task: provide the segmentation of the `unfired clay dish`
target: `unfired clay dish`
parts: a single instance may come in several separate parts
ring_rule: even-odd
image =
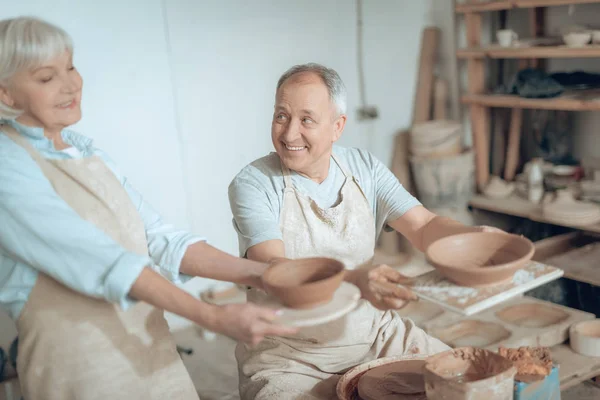
[[[574,351],[580,354],[593,357],[600,357],[600,319],[595,319],[595,320],[580,322],[570,327],[570,345]]]
[[[496,323],[476,320],[464,320],[449,326],[434,329],[431,333],[442,341],[450,346],[455,348],[467,346],[486,347],[511,337],[511,332],[506,329],[501,325]]]
[[[449,236],[438,240],[428,247],[426,251],[427,259],[443,275],[448,279],[460,285],[473,287],[494,284],[510,280],[516,271],[523,267],[533,256],[535,249],[533,243],[525,237],[499,232],[476,232]]]
[[[528,328],[543,328],[557,324],[569,318],[569,314],[557,308],[540,304],[520,304],[504,308],[496,313],[496,315],[502,321],[515,325]]]
[[[336,391],[337,395],[340,400],[360,400],[358,391],[358,387],[361,377],[365,375],[370,370],[391,364],[397,363],[401,361],[415,361],[424,362],[425,358],[423,355],[405,355],[401,356],[397,356],[381,358],[356,366],[345,373],[337,383]],[[413,397],[411,400],[415,400]]]
[[[511,361],[491,351],[470,347],[466,347],[448,351],[429,357],[425,362],[424,373],[427,399],[431,400],[452,399],[513,399],[514,379],[516,370]]]
[[[292,308],[309,308],[329,302],[332,298],[334,293],[341,283],[344,276],[344,265],[337,260],[318,257],[284,261],[273,265],[262,275],[263,283],[267,293],[276,297],[286,306]]]
[[[497,176],[492,176],[489,183],[486,187],[483,192],[486,197],[493,198],[505,198],[511,195],[515,189],[515,182],[507,182]]]

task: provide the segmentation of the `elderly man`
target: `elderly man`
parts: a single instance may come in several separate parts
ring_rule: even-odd
[[[358,364],[380,357],[413,353],[432,354],[448,349],[446,345],[426,334],[409,320],[403,320],[393,309],[402,307],[411,296],[396,285],[403,277],[388,266],[370,266],[377,238],[383,227],[388,225],[409,239],[412,244],[422,250],[435,240],[448,235],[485,229],[478,227],[468,227],[450,219],[437,216],[425,208],[407,192],[389,170],[366,150],[333,146],[342,134],[347,119],[345,86],[336,71],[317,64],[293,66],[278,80],[272,126],[272,141],[276,151],[247,165],[230,184],[229,193],[234,225],[238,233],[241,255],[256,261],[271,262],[275,259],[326,256],[342,260],[348,269],[346,280],[359,286],[363,299],[357,308],[345,317],[324,325],[303,329],[297,335],[266,339],[254,348],[240,344],[236,350],[240,374],[240,393],[243,399],[335,399],[335,385],[341,373]],[[248,301],[260,302],[265,294],[256,289],[249,289]]]

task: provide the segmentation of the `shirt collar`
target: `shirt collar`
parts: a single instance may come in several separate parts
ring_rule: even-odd
[[[12,119],[8,120],[2,120],[3,123],[6,123],[11,126],[20,134],[29,139],[33,146],[39,150],[56,151],[52,143],[44,134],[43,128],[26,126],[17,122],[16,120]],[[78,133],[64,128],[61,132],[62,139],[68,144],[78,149],[83,154],[87,154],[91,152],[93,140]]]

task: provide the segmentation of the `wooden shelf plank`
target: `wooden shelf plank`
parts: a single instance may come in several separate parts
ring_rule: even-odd
[[[520,47],[504,47],[497,45],[481,48],[465,48],[457,50],[457,57],[465,59],[472,58],[484,58],[486,57],[494,59],[521,59],[544,58],[595,58],[600,57],[600,45],[592,45],[581,47],[571,47],[563,45],[557,46],[542,46]]]
[[[542,109],[549,110],[580,111],[600,111],[600,91],[596,90],[588,90],[590,91],[568,92],[558,97],[549,99],[531,99],[513,95],[479,94],[466,94],[461,97],[462,103],[467,104],[481,105],[489,107],[508,108]]]
[[[514,0],[513,2],[515,7],[520,8],[548,7],[553,6],[575,5],[580,4],[587,4],[600,3],[600,0]]]
[[[489,1],[482,1],[475,3],[460,3],[456,5],[455,10],[456,13],[474,13],[507,10],[514,8],[525,8],[544,7],[570,5],[583,4],[600,3],[600,0],[494,0]]]
[[[592,284],[590,285],[600,286],[600,266],[598,262],[600,258],[600,243],[593,243],[580,248],[574,249],[563,254],[548,258],[544,262],[562,269],[565,271],[565,277],[581,282]]]
[[[533,221],[557,225],[556,223],[550,222],[544,218],[540,206],[532,203],[515,195],[503,199],[493,199],[482,196],[474,196],[469,203],[471,207],[483,210],[530,219]],[[589,232],[600,233],[600,224],[596,224],[583,226],[566,224],[559,224],[562,226]]]
[[[476,3],[460,3],[456,5],[455,10],[458,13],[463,13],[484,12],[506,10],[514,7],[514,0],[493,0],[489,1],[483,1]]]

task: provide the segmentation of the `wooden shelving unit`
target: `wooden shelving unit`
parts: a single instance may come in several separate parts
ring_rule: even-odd
[[[596,3],[600,4],[600,0],[504,0],[486,1],[468,0],[455,6],[455,11],[464,15],[467,47],[456,52],[457,57],[466,60],[468,76],[467,92],[461,98],[461,102],[469,106],[469,110],[476,164],[476,183],[479,191],[483,190],[490,177],[489,169],[490,109],[496,107],[512,109],[511,125],[506,158],[510,160],[505,169],[506,179],[512,179],[516,165],[521,133],[522,109],[560,110],[569,111],[600,111],[600,91],[568,92],[559,97],[550,99],[530,99],[517,96],[489,94],[486,87],[486,62],[487,58],[498,59],[520,59],[522,67],[535,67],[539,65],[539,60],[549,58],[585,58],[600,57],[600,46],[587,46],[578,48],[563,46],[542,46],[505,48],[495,45],[482,47],[482,13],[486,12],[522,8],[530,8],[530,34],[535,38],[544,35],[544,18],[543,7]]]
[[[600,111],[600,90],[568,91],[556,98],[544,99],[529,99],[514,95],[491,94],[486,84],[486,68],[489,59],[518,59],[520,68],[537,67],[541,65],[540,59],[557,58],[600,58],[600,46],[590,46],[575,48],[561,45],[551,46],[527,46],[506,48],[495,45],[482,46],[482,33],[483,13],[529,7],[530,36],[536,38],[544,36],[545,7],[596,3],[600,4],[600,0],[468,0],[455,6],[455,12],[463,16],[466,29],[466,48],[457,50],[456,57],[465,61],[468,79],[466,91],[461,98],[461,102],[468,106],[475,155],[476,169],[475,177],[478,190],[484,189],[490,178],[489,162],[490,158],[490,111],[494,108],[511,108],[509,135],[507,139],[506,162],[504,173],[505,179],[512,180],[517,166],[523,119],[523,109],[571,111]],[[540,206],[514,195],[504,199],[493,199],[483,196],[476,196],[469,201],[472,208],[523,218],[538,222],[558,225],[545,218]],[[568,387],[600,374],[600,363],[589,364],[582,362],[590,358],[577,356],[566,344],[551,349],[561,365],[561,389]],[[567,261],[569,268],[564,268],[566,277],[588,283],[600,283],[596,268],[589,269],[589,256],[586,249],[581,250],[581,265]],[[562,224],[560,225],[596,235],[600,233],[600,223],[585,226]],[[547,246],[555,247],[554,241]]]

